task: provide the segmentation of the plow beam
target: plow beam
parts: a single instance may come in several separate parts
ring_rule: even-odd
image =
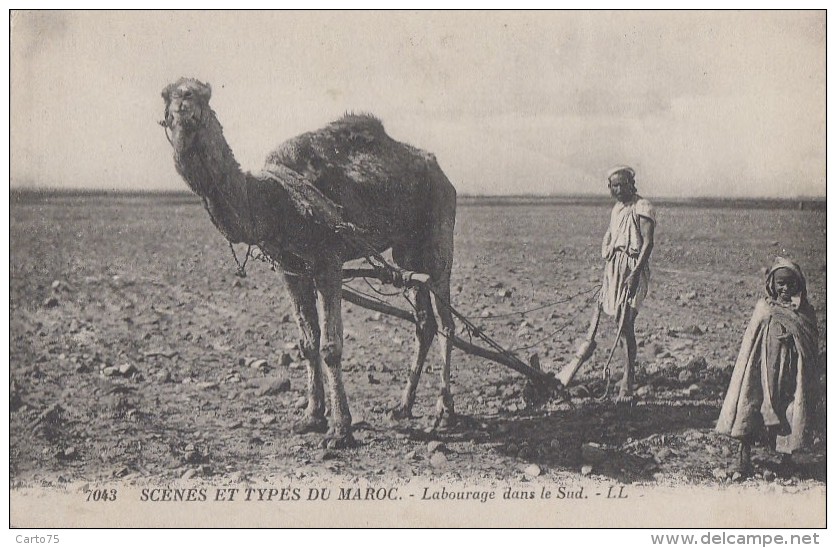
[[[405,270],[398,271],[395,275],[381,270],[369,268],[343,268],[342,273],[343,279],[347,279],[360,277],[377,279],[385,283],[389,283],[399,287],[412,287],[424,284],[428,284],[431,277],[427,274]]]
[[[474,355],[505,366],[527,377],[537,388],[554,394],[564,387],[555,377],[536,368],[509,354],[498,352],[481,347],[462,339],[454,334],[452,338],[452,345],[468,354]],[[402,319],[414,324],[416,319],[409,311],[369,299],[350,290],[343,288],[342,294],[343,299],[356,305],[378,312]]]

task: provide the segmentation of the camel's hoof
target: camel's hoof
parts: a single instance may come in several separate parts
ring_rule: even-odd
[[[446,411],[437,415],[433,426],[433,430],[446,430],[452,428],[456,426],[458,422],[458,416],[454,413]]]
[[[414,417],[412,414],[411,409],[403,405],[399,405],[389,410],[389,415],[392,419],[396,420],[413,419]]]
[[[754,468],[751,464],[747,465],[738,465],[740,464],[730,467],[729,472],[729,477],[736,481],[739,481],[743,479],[751,478],[754,474]]]
[[[334,450],[356,448],[358,443],[350,432],[342,435],[329,435],[323,440],[321,444],[324,449],[329,449]]]
[[[306,417],[306,418],[295,423],[292,427],[293,434],[323,433],[327,432],[328,428],[327,420],[323,417]]]

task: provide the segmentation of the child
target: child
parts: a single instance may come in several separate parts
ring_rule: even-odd
[[[818,334],[814,309],[807,303],[806,282],[799,265],[779,257],[766,276],[766,296],[758,301],[744,337],[717,425],[716,431],[740,440],[740,451],[737,469],[743,475],[751,474],[751,446],[754,440],[765,437],[770,447],[782,454],[782,464],[791,465],[791,455],[807,441],[812,424],[812,416],[817,379]]]

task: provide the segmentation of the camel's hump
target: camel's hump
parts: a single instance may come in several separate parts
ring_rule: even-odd
[[[382,121],[378,118],[371,114],[365,113],[359,114],[351,113],[347,113],[340,118],[332,122],[320,131],[333,134],[335,136],[347,133],[355,137],[362,136],[366,141],[371,142],[383,138],[387,138]]]
[[[286,141],[268,155],[267,165],[282,164],[301,170],[310,163],[339,163],[345,161],[346,157],[360,151],[377,150],[393,142],[385,132],[382,122],[373,115],[348,113],[318,130],[302,134]]]

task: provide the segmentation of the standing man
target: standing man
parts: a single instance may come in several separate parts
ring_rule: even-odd
[[[649,261],[654,244],[655,210],[651,203],[637,194],[635,183],[635,171],[627,166],[617,166],[607,173],[609,192],[617,201],[612,210],[608,229],[605,234],[602,245],[602,256],[606,263],[601,291],[586,338],[573,359],[557,377],[566,386],[578,369],[592,354],[595,348],[595,336],[602,311],[609,316],[614,316],[619,329],[619,335],[626,343],[627,359],[617,401],[631,401],[633,396],[633,378],[637,352],[634,325],[641,303],[647,295],[650,277]]]

